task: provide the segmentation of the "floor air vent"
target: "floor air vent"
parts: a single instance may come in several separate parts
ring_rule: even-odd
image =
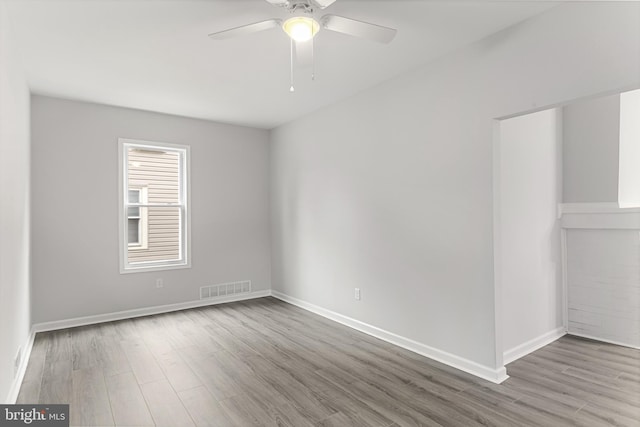
[[[228,296],[233,295],[251,293],[251,280],[246,281],[240,281],[206,286],[200,287],[200,299],[205,299]]]

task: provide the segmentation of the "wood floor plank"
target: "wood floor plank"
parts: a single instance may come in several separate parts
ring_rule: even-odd
[[[561,403],[572,409],[574,412],[581,408],[586,404],[585,400],[568,394],[546,388],[540,387],[528,380],[516,377],[513,377],[508,380],[505,386],[518,392],[522,395],[518,400],[524,399],[528,396],[529,397],[548,399]]]
[[[220,401],[220,404],[228,417],[234,426],[240,426],[244,427],[249,426],[266,426],[272,424],[269,414],[265,411],[256,403],[254,399],[246,395],[238,395]]]
[[[16,404],[34,404],[40,401],[39,397],[40,393],[40,381],[35,381],[23,381],[18,396],[16,400]]]
[[[190,389],[196,387],[201,386],[202,382],[189,366],[184,361],[176,350],[171,351],[156,357],[159,365],[165,376],[173,387],[177,392]]]
[[[253,368],[257,374],[283,396],[310,420],[317,421],[321,420],[331,415],[337,411],[326,402],[322,401],[314,392],[310,390],[297,380],[291,374],[258,356],[252,356],[243,359],[243,361]]]
[[[161,427],[174,427],[178,426],[183,427],[191,427],[195,426],[194,422],[176,393],[167,380],[146,383],[141,385],[142,392],[149,408],[156,426]]]
[[[154,422],[148,409],[144,398],[135,377],[132,372],[130,372],[105,377],[107,391],[109,396],[113,417],[116,425],[123,426],[153,426]]]
[[[166,353],[174,351],[174,347],[172,345],[166,337],[163,330],[158,329],[148,328],[145,332],[141,337],[145,345],[149,351],[157,357],[161,356]]]
[[[621,414],[609,408],[598,407],[588,404],[577,412],[580,414],[586,414],[590,419],[594,421],[592,425],[608,425],[630,427],[638,427],[640,424],[640,418],[632,418]]]
[[[197,427],[220,427],[233,426],[234,424],[225,413],[220,404],[209,392],[204,386],[202,386],[177,392],[178,396],[189,413]]]
[[[101,365],[101,355],[103,351],[100,341],[100,335],[96,333],[96,328],[91,325],[71,329],[71,340],[72,364],[74,370],[92,368]]]
[[[125,354],[134,374],[136,377],[139,384],[144,384],[164,380],[165,377],[155,358],[143,342],[126,340],[121,342],[122,347]]]
[[[280,406],[272,408],[269,412],[270,417],[273,421],[273,425],[279,426],[298,427],[313,427],[316,425],[312,421],[302,414],[293,405],[286,403]]]
[[[506,366],[510,378],[499,386],[272,298],[260,299],[37,334],[18,400],[25,403],[71,403],[71,425],[250,426],[334,426],[383,427],[428,426],[640,426],[640,351],[570,336],[565,337]]]
[[[365,382],[364,379],[349,383],[343,380],[342,376],[333,374],[327,370],[322,370],[317,372],[321,375],[325,375],[328,380],[334,383],[336,387],[354,399],[358,399],[377,412],[381,414],[386,418],[401,425],[416,426],[438,426],[444,425],[405,405],[405,403],[387,394],[385,390],[381,390]]]
[[[72,392],[73,388],[72,381],[72,360],[59,360],[46,364],[41,385],[39,400],[43,403],[60,404],[70,403],[73,396]]]
[[[188,358],[184,360],[189,364],[190,369],[197,375],[198,379],[217,400],[221,400],[245,393],[235,380],[233,372],[228,372],[219,365],[213,355],[203,359],[192,360]]]
[[[487,408],[487,410],[497,412],[512,422],[504,424],[506,425],[514,424],[517,426],[533,426],[544,425],[543,422],[552,423],[553,421],[545,418],[545,416],[534,411],[526,410],[522,410],[513,404],[518,400],[511,397],[511,393],[501,393],[486,387],[473,386],[457,394],[462,400],[466,400],[476,405],[480,408]]]
[[[89,368],[72,371],[72,396],[70,404],[70,424],[73,426],[113,426],[114,422],[111,411],[111,407],[103,374],[101,369],[96,369]]]
[[[534,364],[526,364],[522,363],[517,375],[521,375],[531,383],[535,383],[544,388],[568,394],[591,403],[598,403],[615,407],[617,410],[640,419],[640,402],[636,394],[630,394],[615,388],[602,386],[583,379],[567,375],[560,376],[541,371]]]
[[[114,334],[100,336],[101,346],[100,344],[101,352],[99,356],[100,365],[102,368],[105,376],[117,375],[129,372],[133,372],[131,366],[121,345],[121,340],[119,336]]]
[[[341,427],[346,426],[353,425],[350,419],[344,413],[338,412],[326,418],[315,423],[315,427]]]
[[[350,422],[346,425],[364,427],[385,427],[393,423],[391,420],[367,404],[356,394],[352,394],[347,391],[332,384],[331,381],[325,380],[328,387],[322,387],[317,393],[325,400],[331,403],[332,407],[342,414],[341,418],[346,417]],[[315,373],[319,378],[324,379],[321,374],[328,372],[328,367],[323,370]],[[357,379],[345,381],[350,384],[358,380]],[[346,378],[345,373],[341,373],[342,378]],[[331,416],[324,419],[331,419]]]
[[[58,330],[50,332],[46,356],[47,363],[51,363],[62,360],[71,360],[72,356],[71,337],[71,329],[66,329],[64,330]]]

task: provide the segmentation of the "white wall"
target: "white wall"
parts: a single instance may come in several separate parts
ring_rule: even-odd
[[[252,280],[253,290],[270,290],[270,257],[268,179],[268,131],[141,111],[35,96],[32,100],[33,290],[33,311],[35,323],[197,300],[200,286],[240,280]],[[191,168],[192,268],[159,272],[120,274],[118,260],[118,141],[119,137],[191,145]],[[165,288],[155,289],[155,278],[163,278]]]
[[[640,85],[640,5],[636,3],[566,3],[518,26],[492,36],[461,51],[271,132],[272,286],[277,291],[408,338],[491,369],[501,368],[497,349],[493,262],[492,119],[621,88]],[[362,301],[354,301],[353,287],[362,288]]]
[[[30,235],[29,158],[30,154],[29,131],[29,91],[20,66],[17,54],[12,47],[5,5],[0,4],[0,399],[9,402],[16,391],[14,381],[14,359],[20,346],[24,355],[30,327],[30,307],[29,300],[30,284],[29,267]]]
[[[636,216],[636,229],[615,228],[571,229],[567,230],[567,261],[569,325],[569,333],[640,348],[640,211]]]
[[[620,207],[640,207],[640,89],[635,91],[625,92],[620,95],[620,130],[619,153],[619,193],[618,200]]]
[[[620,209],[640,206],[640,107],[640,91],[636,90],[612,96],[577,103],[564,108],[565,121],[564,128],[565,201],[572,203],[566,206],[562,221],[566,232],[567,263],[566,268],[568,304],[568,333],[632,346],[640,347],[640,211],[632,209]]]
[[[499,149],[499,204],[497,208],[500,221],[495,225],[501,240],[494,245],[501,251],[498,274],[502,289],[503,347],[506,354],[512,353],[528,343],[539,339],[563,326],[562,267],[560,244],[560,226],[557,216],[557,205],[562,201],[561,114],[556,108],[501,121]]]
[[[564,175],[563,188],[564,202],[583,203],[618,202],[620,106],[620,94],[589,100],[573,103],[563,108],[563,143],[564,147],[563,164]]]

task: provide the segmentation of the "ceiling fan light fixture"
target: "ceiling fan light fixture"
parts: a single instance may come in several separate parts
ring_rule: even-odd
[[[291,17],[283,23],[282,27],[285,32],[292,39],[297,42],[302,42],[307,41],[313,38],[320,28],[319,23],[310,17],[304,16]]]

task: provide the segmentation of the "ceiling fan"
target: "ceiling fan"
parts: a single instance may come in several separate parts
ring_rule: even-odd
[[[395,37],[397,30],[382,26],[336,15],[328,14],[321,17],[319,23],[311,15],[315,9],[325,9],[337,0],[264,0],[269,3],[286,9],[294,16],[284,21],[275,18],[208,34],[211,39],[225,39],[257,32],[274,28],[281,26],[286,33],[296,42],[302,42],[312,39],[321,28],[362,38],[382,43],[389,43]]]
[[[293,81],[293,47],[295,41],[296,49],[301,49],[306,42],[311,40],[311,49],[313,53],[313,39],[320,29],[328,30],[370,40],[381,43],[390,43],[396,35],[397,30],[392,28],[331,14],[326,14],[316,21],[312,15],[316,9],[325,9],[337,0],[264,0],[273,5],[284,8],[293,16],[285,20],[275,18],[211,33],[209,37],[215,40],[222,40],[281,27],[291,40],[291,84],[290,91],[294,92]]]

